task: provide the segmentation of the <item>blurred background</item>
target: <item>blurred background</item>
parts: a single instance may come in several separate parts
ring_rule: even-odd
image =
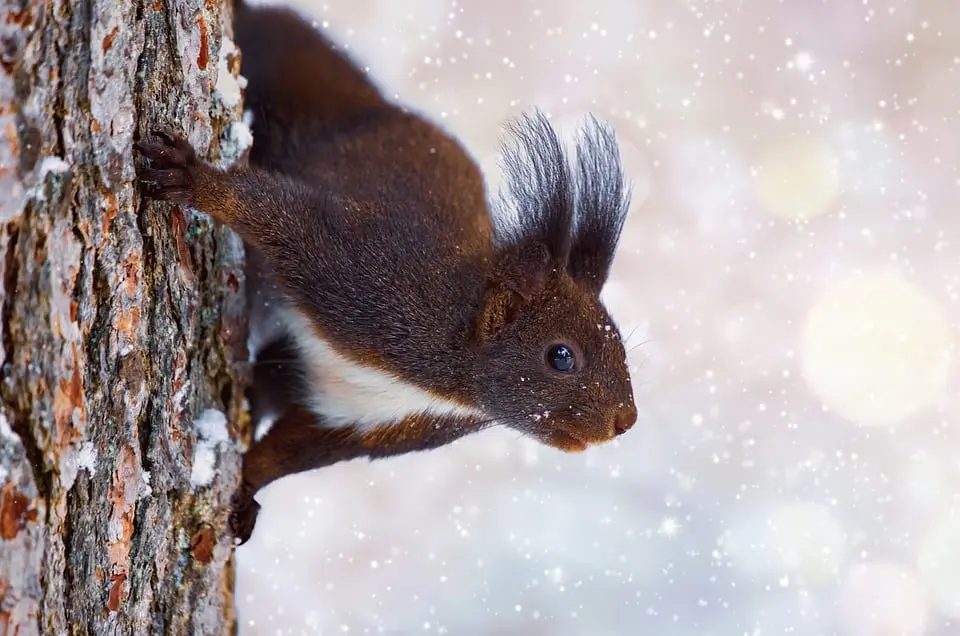
[[[536,104],[567,129],[591,111],[617,128],[635,201],[605,297],[628,342],[641,420],[621,441],[570,457],[503,430],[489,431],[433,452],[370,463],[360,461],[282,480],[259,494],[263,509],[254,536],[237,554],[241,634],[764,635],[942,636],[960,633],[960,379],[956,348],[960,310],[960,12],[948,0],[532,0],[300,1],[294,5],[351,50],[390,94],[427,114],[464,141],[497,187],[497,149],[503,120]]]

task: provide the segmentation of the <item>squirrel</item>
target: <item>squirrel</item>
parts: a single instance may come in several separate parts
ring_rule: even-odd
[[[498,200],[488,198],[479,167],[459,142],[424,117],[386,98],[355,62],[291,9],[236,2],[234,25],[253,136],[248,165],[221,170],[199,159],[189,142],[168,130],[155,130],[137,142],[139,187],[147,198],[195,208],[237,231],[247,249],[255,300],[275,327],[255,354],[251,407],[255,416],[275,411],[273,425],[244,453],[241,484],[233,497],[229,526],[238,545],[250,538],[259,509],[254,494],[278,478],[356,458],[374,459],[435,448],[499,423],[559,450],[574,453],[615,438],[634,426],[637,414],[622,336],[600,299],[625,220],[630,197],[613,129],[591,116],[581,128],[573,155],[539,109],[510,120],[503,156],[508,187]]]

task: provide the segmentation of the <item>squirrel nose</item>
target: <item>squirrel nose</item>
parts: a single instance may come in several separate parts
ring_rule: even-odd
[[[621,435],[630,429],[634,424],[637,418],[637,411],[635,405],[625,405],[619,409],[614,417],[614,429],[617,436]]]

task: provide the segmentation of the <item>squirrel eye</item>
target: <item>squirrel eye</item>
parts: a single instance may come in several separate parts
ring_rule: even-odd
[[[558,344],[552,346],[547,353],[547,360],[551,367],[556,370],[562,372],[567,372],[572,370],[575,365],[575,357],[573,351],[569,346],[562,344]]]

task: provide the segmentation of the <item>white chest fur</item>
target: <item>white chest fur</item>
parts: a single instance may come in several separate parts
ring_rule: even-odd
[[[339,427],[352,425],[363,431],[369,431],[379,426],[396,422],[413,415],[448,415],[479,416],[479,412],[423,390],[393,375],[355,363],[340,355],[324,340],[316,336],[305,317],[296,310],[290,309],[286,312],[287,327],[296,340],[306,362],[311,388],[311,409],[322,418],[324,426]]]

